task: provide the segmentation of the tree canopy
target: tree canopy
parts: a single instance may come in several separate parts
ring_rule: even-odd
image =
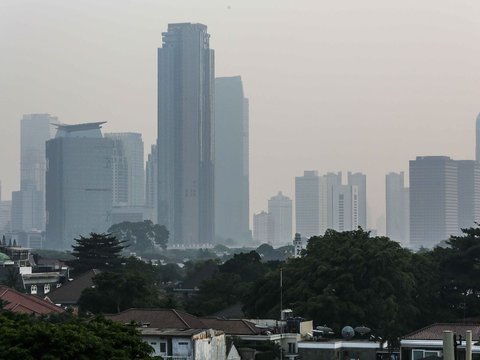
[[[88,320],[68,314],[64,314],[45,318],[38,318],[27,315],[8,312],[1,312],[0,317],[0,358],[4,359],[43,360],[61,359],[66,360],[92,360],[115,359],[121,360],[140,359],[154,359],[150,356],[154,350],[142,340],[135,328],[122,325],[99,317]]]
[[[122,259],[121,253],[125,247],[125,241],[119,241],[116,237],[109,234],[101,234],[91,233],[89,238],[81,236],[75,240],[77,244],[72,246],[73,250],[72,254],[76,259],[67,262],[68,265],[72,267],[75,274],[80,274],[91,269],[97,269],[101,270],[114,269],[120,266]]]
[[[147,220],[140,222],[124,222],[111,226],[108,232],[115,236],[121,241],[126,242],[131,250],[142,253],[145,252],[151,252],[158,248],[166,249],[168,241],[169,233],[165,226],[156,224],[149,220]]]

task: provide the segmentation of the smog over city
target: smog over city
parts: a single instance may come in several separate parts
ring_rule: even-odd
[[[92,358],[235,359],[345,359],[386,360],[440,358],[480,359],[478,340],[480,315],[478,253],[480,246],[480,1],[468,0],[341,1],[287,0],[42,0],[0,0],[0,326],[0,356],[30,359],[36,351],[56,359]],[[35,327],[37,349],[20,335],[5,336],[18,325]],[[47,352],[42,330],[70,345]],[[67,336],[69,326],[86,335],[73,340]],[[19,313],[50,316],[38,321]],[[90,355],[81,351],[92,344]]]

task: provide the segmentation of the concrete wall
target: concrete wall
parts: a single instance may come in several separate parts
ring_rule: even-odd
[[[216,335],[212,332],[211,337],[204,337],[195,339],[194,343],[195,351],[195,360],[213,360],[211,359],[220,360],[226,360],[226,343],[224,334]]]

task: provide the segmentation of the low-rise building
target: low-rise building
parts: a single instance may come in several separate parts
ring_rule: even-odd
[[[43,300],[36,296],[19,292],[6,286],[0,285],[0,300],[4,302],[4,309],[17,313],[23,313],[37,315],[39,316],[54,313],[64,313],[63,309],[47,301]]]

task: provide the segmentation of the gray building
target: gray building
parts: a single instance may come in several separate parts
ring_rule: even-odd
[[[249,123],[248,100],[244,96],[242,81],[240,76],[222,77],[215,79],[215,205],[215,236],[220,239],[232,239],[242,243],[251,240],[249,221]]]
[[[407,247],[409,246],[409,210],[409,188],[405,187],[404,182],[404,172],[396,173],[392,172],[386,175],[386,226],[386,235],[391,239],[398,242]]]
[[[480,222],[480,163],[473,160],[462,160],[456,161],[458,168],[458,225],[460,229],[474,227],[476,222]]]
[[[356,173],[348,172],[348,185],[352,186],[356,186],[358,190],[358,226],[362,227],[362,229],[367,230],[367,196],[366,175],[359,172]]]
[[[288,197],[283,195],[281,191],[275,196],[271,197],[268,201],[268,210],[273,222],[273,234],[272,245],[277,246],[281,246],[292,243],[292,200]]]
[[[29,114],[22,117],[21,124],[21,133],[20,144],[21,150],[20,173],[20,190],[12,193],[12,230],[16,231],[45,230],[45,178],[46,166],[45,143],[53,137],[53,129],[52,124],[58,123],[58,119],[48,114]]]
[[[46,203],[47,213],[46,236],[46,248],[55,249],[70,249],[75,239],[81,235],[88,236],[90,232],[103,233],[110,227],[110,216],[112,208],[112,172],[113,140],[104,138],[101,132],[101,126],[104,122],[73,125],[57,125],[57,133],[55,138],[47,142],[46,151],[48,166],[46,174]]]
[[[480,113],[477,117],[476,122],[476,147],[475,160],[479,162],[480,162]]]
[[[339,231],[349,231],[357,229],[359,225],[359,194],[357,185],[337,185],[332,187],[332,205],[331,209],[333,224],[332,229]]]
[[[458,166],[457,162],[445,156],[418,156],[415,160],[411,160],[409,165],[410,183],[410,245],[414,250],[421,247],[432,248],[440,242],[447,239],[452,235],[458,234],[458,184],[457,180]]]
[[[327,209],[327,187],[326,178],[318,176],[318,171],[304,171],[304,175],[295,178],[295,206],[296,228],[296,232],[307,238],[314,236],[321,235],[326,231],[328,218]]]
[[[325,182],[327,189],[327,202],[326,206],[327,212],[327,229],[335,229],[335,222],[333,210],[334,198],[334,188],[339,187],[337,186],[342,186],[342,172],[335,173],[329,172],[323,176],[325,180]]]
[[[112,166],[113,168],[113,202],[114,206],[145,206],[145,181],[144,158],[144,144],[140,133],[105,133],[105,137],[113,140],[114,144],[114,150]]]
[[[156,145],[152,145],[146,164],[146,168],[145,203],[145,219],[151,220],[152,222],[156,223],[158,218],[157,210],[157,206],[158,174],[158,151]]]
[[[163,45],[158,51],[158,188],[158,224],[166,226],[170,233],[170,243],[187,245],[213,243],[214,235],[214,120],[214,54],[209,45],[209,36],[206,26],[201,24],[180,23],[168,25],[168,31],[163,34]]]
[[[273,244],[274,234],[274,228],[272,216],[267,212],[263,211],[253,215],[253,238],[256,243],[262,244],[266,243],[269,244]]]

